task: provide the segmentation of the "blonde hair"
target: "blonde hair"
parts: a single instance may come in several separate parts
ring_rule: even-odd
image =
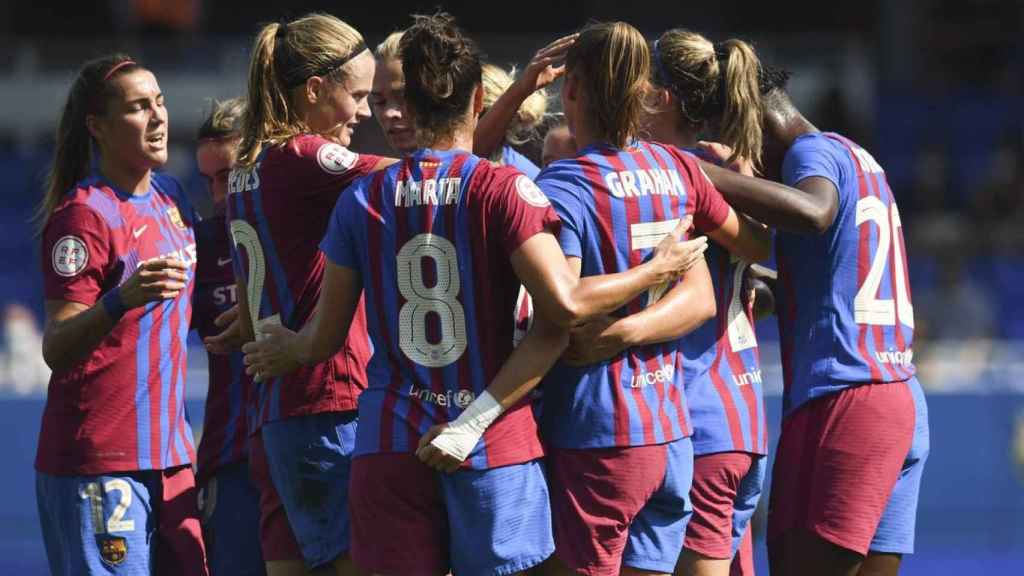
[[[209,113],[200,127],[197,134],[197,139],[223,139],[238,136],[246,106],[245,100],[241,96],[224,101],[213,100]]]
[[[401,59],[400,44],[404,30],[393,32],[386,37],[384,41],[377,45],[374,51],[375,58],[383,62]]]
[[[636,136],[640,130],[650,72],[650,50],[645,39],[637,29],[625,22],[592,23],[584,28],[567,54],[566,65],[568,73],[581,73],[583,90],[586,94],[587,115],[592,121],[598,135],[617,147],[625,147],[630,139]]]
[[[717,45],[698,33],[681,29],[673,29],[664,33],[655,44],[653,55],[655,63],[655,82],[669,88],[679,101],[684,119],[698,125],[712,118],[719,118],[719,139],[734,150],[731,161],[740,156],[751,159],[756,167],[760,166],[762,149],[762,109],[759,82],[760,63],[751,45],[739,39],[730,39]]]
[[[535,136],[537,127],[543,122],[547,107],[547,93],[542,89],[533,93],[522,102],[506,132],[505,140],[511,144],[520,145],[524,144]],[[514,81],[514,69],[509,72],[493,64],[485,63],[482,68],[483,104],[485,109],[490,108],[508,89]]]
[[[312,76],[322,76],[332,81],[339,82],[344,80],[344,64],[366,49],[363,38],[357,30],[334,16],[323,14],[310,14],[287,23],[272,23],[264,26],[255,39],[250,63],[246,114],[243,119],[242,136],[239,152],[239,165],[254,164],[262,147],[267,144],[278,145],[309,129],[298,117],[289,99],[290,94]]]

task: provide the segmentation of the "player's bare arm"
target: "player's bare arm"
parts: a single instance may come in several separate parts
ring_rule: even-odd
[[[260,328],[260,338],[244,345],[246,371],[259,382],[291,372],[304,365],[313,365],[328,359],[342,348],[348,335],[350,325],[363,287],[359,273],[353,269],[337,265],[327,261],[321,294],[315,313],[298,333],[276,324],[268,324]]]
[[[702,258],[707,246],[707,239],[703,237],[684,242],[680,240],[690,224],[689,218],[684,218],[676,227],[656,248],[650,260],[626,272],[582,278],[570,268],[553,234],[540,233],[527,240],[511,259],[518,275],[533,297],[538,310],[559,326],[568,327],[576,326],[596,316],[614,311],[650,287],[676,279],[682,273],[690,269]]]
[[[564,56],[579,34],[573,34],[558,39],[538,51],[519,77],[509,88],[486,112],[479,120],[473,136],[473,153],[486,158],[501,145],[509,125],[513,120],[520,106],[530,95],[550,84],[564,74]]]
[[[573,330],[571,336],[571,343],[564,360],[573,365],[584,365],[607,360],[634,346],[659,343],[675,340],[694,330],[716,315],[716,301],[709,271],[705,262],[700,261],[690,270],[686,272],[678,283],[662,298],[642,311],[622,318],[601,316]]]
[[[822,233],[828,229],[834,220],[838,206],[838,191],[828,179],[816,176],[804,179],[794,188],[766,180],[755,178],[748,178],[706,162],[701,161],[701,165],[711,180],[728,202],[741,211],[771,227],[794,232],[813,233]]]
[[[65,371],[93,351],[115,326],[124,312],[152,302],[175,298],[185,286],[187,264],[177,259],[157,259],[142,263],[129,279],[92,306],[63,300],[46,300],[46,318],[43,342],[43,355],[46,362],[54,372]]]

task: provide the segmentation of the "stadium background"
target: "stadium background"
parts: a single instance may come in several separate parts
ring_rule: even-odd
[[[672,26],[691,27],[718,41],[734,35],[753,41],[764,61],[793,70],[792,93],[800,108],[820,128],[842,132],[869,148],[886,169],[904,216],[918,329],[915,354],[931,412],[932,450],[924,478],[918,524],[918,553],[905,561],[903,574],[969,574],[1018,572],[1024,564],[1024,294],[1024,84],[1021,35],[1024,30],[1024,3],[1012,0],[872,1],[818,4],[815,13],[788,3],[704,2],[442,2],[479,41],[492,62],[505,66],[524,64],[538,47],[590,18],[628,20],[651,37]],[[0,574],[43,574],[46,567],[36,515],[32,465],[47,374],[39,353],[38,321],[42,311],[38,247],[29,220],[52,149],[52,134],[74,70],[85,58],[116,49],[128,52],[155,71],[168,100],[172,149],[168,170],[185,181],[201,210],[209,206],[194,164],[193,135],[212,97],[226,98],[244,91],[249,43],[258,23],[317,10],[332,12],[360,29],[371,46],[408,22],[408,13],[434,9],[435,3],[369,2],[237,2],[205,0],[116,0],[68,3],[9,0],[0,3],[0,232],[0,430],[3,464],[0,473]],[[773,429],[777,434],[781,384],[774,321],[758,325]],[[205,391],[205,355],[195,345],[190,356],[189,410],[198,433]],[[385,151],[376,122],[368,121],[357,133],[356,150]]]

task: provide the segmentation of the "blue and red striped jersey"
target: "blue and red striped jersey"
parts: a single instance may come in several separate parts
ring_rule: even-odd
[[[360,398],[356,456],[370,453],[415,451],[419,437],[435,424],[451,421],[488,386],[513,349],[514,316],[520,285],[509,259],[525,240],[546,230],[557,231],[558,219],[540,190],[525,176],[511,167],[499,167],[466,152],[422,150],[383,171],[361,179],[342,195],[321,248],[333,263],[358,270],[362,277],[369,333],[376,352],[367,369],[370,385]],[[532,460],[542,455],[535,422],[527,398],[508,410],[489,427],[465,463],[469,468],[484,469]]]
[[[245,374],[241,351],[225,355],[208,353],[208,388],[205,406],[203,429],[197,453],[197,480],[200,484],[215,474],[219,468],[247,458],[248,430],[246,421],[247,395],[252,383],[251,378]],[[203,339],[218,334],[224,329],[214,325],[215,318],[237,303],[236,285],[232,267],[230,243],[225,216],[220,215],[200,222],[196,226],[198,260],[196,271],[196,285],[193,300],[193,327]]]
[[[357,178],[369,173],[382,160],[375,156],[357,154],[318,135],[302,134],[282,145],[265,147],[254,166],[234,168],[230,177],[227,209],[236,275],[246,279],[250,315],[254,323],[277,322],[293,330],[299,330],[312,315],[319,297],[325,261],[318,245],[326,230],[330,214],[342,190]],[[371,354],[365,328],[365,311],[360,305],[344,348],[329,360],[259,384],[251,398],[253,416],[249,423],[254,430],[266,422],[294,416],[356,409],[357,399],[366,382],[365,366]]]
[[[131,276],[143,260],[174,257],[189,264],[187,286],[177,297],[128,310],[96,348],[71,369],[51,375],[42,423],[35,467],[45,473],[63,475],[93,475],[115,471],[162,469],[191,463],[195,453],[192,432],[185,417],[186,340],[191,317],[196,257],[193,211],[181,186],[171,177],[154,172],[149,190],[141,196],[124,192],[97,174],[86,178],[69,191],[51,215],[43,232],[42,261],[45,298],[91,305]]]
[[[764,411],[762,378],[752,310],[742,299],[743,276],[748,264],[734,257],[713,241],[705,254],[716,297],[716,316],[682,338],[681,345],[686,396],[692,421],[694,453],[699,455],[731,451],[767,454],[766,416]]]
[[[551,163],[538,177],[537,184],[551,201],[563,223],[559,240],[567,257],[580,257],[583,277],[626,271],[648,259],[660,240],[677,225],[679,219],[692,213],[696,230],[705,232],[719,228],[730,213],[727,204],[703,173],[693,155],[655,143],[639,142],[625,150],[597,144],[584,149],[578,158]],[[629,348],[611,360],[580,368],[558,363],[544,380],[543,433],[547,442],[561,448],[588,448],[660,444],[689,436],[691,431],[683,385],[682,360],[678,341]],[[615,313],[620,316],[635,313],[652,303],[669,287],[663,286],[651,290]]]
[[[905,247],[898,208],[882,168],[868,152],[850,140],[833,133],[808,133],[797,138],[786,154],[783,165],[783,182],[792,186],[809,177],[827,178],[838,189],[838,207],[834,222],[823,236],[777,232],[776,251],[781,289],[777,296],[784,379],[784,410],[787,414],[807,400],[860,384],[905,381],[915,373],[912,348],[914,323]]]

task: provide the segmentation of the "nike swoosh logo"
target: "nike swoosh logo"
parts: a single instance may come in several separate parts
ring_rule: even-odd
[[[219,258],[218,261],[218,266],[225,266],[231,263],[231,258]]]
[[[133,229],[132,233],[134,238],[137,239],[143,234],[148,227],[148,225],[144,225],[137,229]]]

